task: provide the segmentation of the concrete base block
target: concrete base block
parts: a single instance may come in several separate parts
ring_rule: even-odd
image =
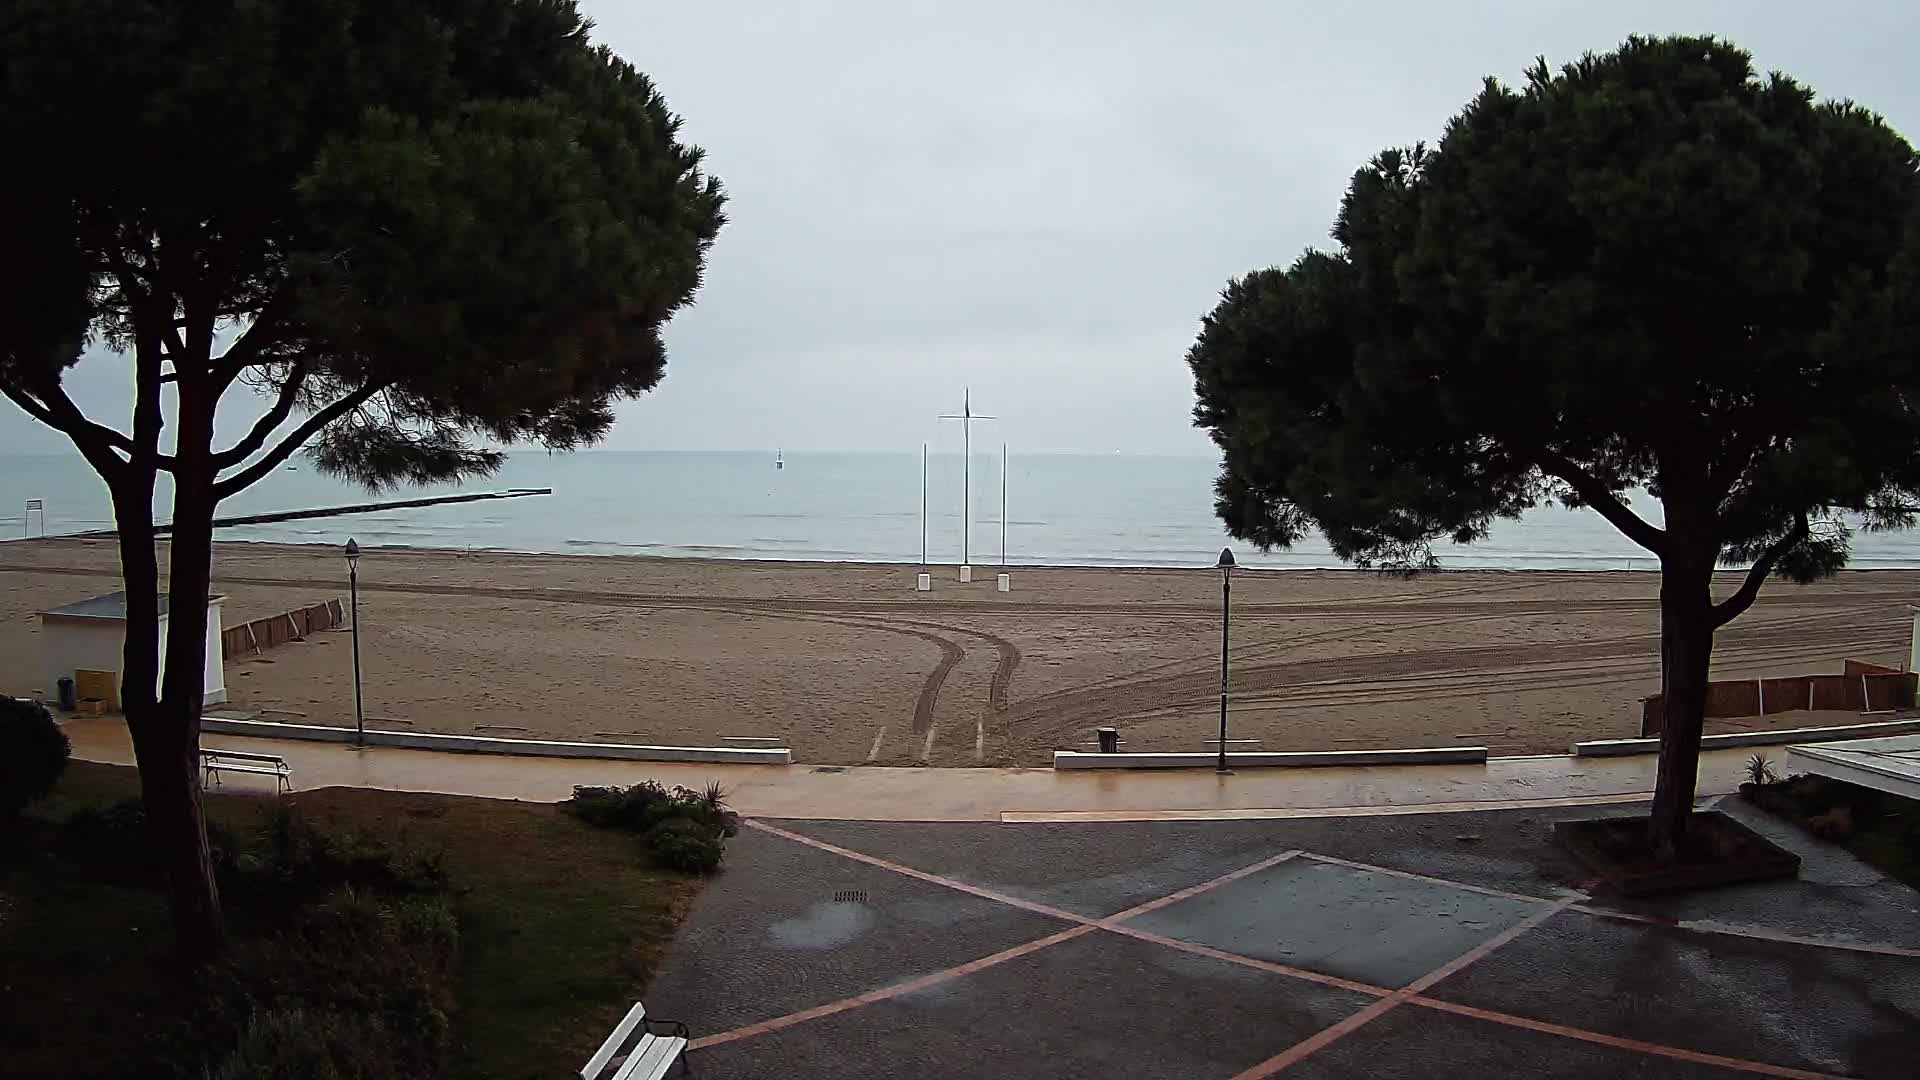
[[[1227,763],[1230,768],[1265,767],[1323,767],[1389,765],[1484,764],[1489,756],[1486,747],[1444,747],[1434,748],[1308,752],[1227,752]],[[1055,751],[1054,762],[1055,769],[1185,768],[1212,767],[1219,761],[1216,752],[1128,753],[1092,753],[1073,751]]]
[[[923,592],[927,592],[931,591],[932,585],[932,581],[930,573],[918,573],[916,580],[916,591]]]
[[[996,587],[998,592],[1006,593],[1011,591],[1011,580],[1009,574],[1002,573],[997,576],[997,582]]]
[[[681,747],[518,739],[366,729],[365,745],[454,752],[672,762],[791,765],[789,748]],[[253,738],[279,738],[346,743],[355,741],[355,729],[330,726],[202,717],[201,732]]]
[[[970,583],[972,579],[972,567],[969,565],[963,565],[959,567],[959,573],[958,580],[962,583]]]

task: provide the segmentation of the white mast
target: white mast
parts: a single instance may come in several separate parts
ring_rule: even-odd
[[[989,415],[972,413],[970,403],[970,388],[964,388],[963,393],[963,414],[943,414],[940,419],[960,420],[963,425],[963,568],[970,567],[970,534],[971,530],[970,509],[970,465],[971,461],[970,444],[971,422],[976,419],[987,420],[996,418]]]
[[[1006,565],[1007,526],[1008,459],[1007,444],[1003,441],[1003,454],[1001,478],[1002,494],[1000,520],[1000,564],[1003,569]]]

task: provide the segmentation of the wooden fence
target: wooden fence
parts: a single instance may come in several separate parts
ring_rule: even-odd
[[[1862,661],[1846,660],[1843,674],[1717,681],[1709,682],[1705,715],[1710,718],[1761,716],[1798,710],[1873,712],[1915,707],[1917,674]],[[1660,694],[1643,699],[1642,737],[1657,737],[1663,729],[1664,711]]]
[[[229,657],[257,654],[288,642],[303,639],[310,634],[334,628],[346,622],[343,607],[338,598],[304,608],[290,611],[224,629],[222,635],[223,655]]]

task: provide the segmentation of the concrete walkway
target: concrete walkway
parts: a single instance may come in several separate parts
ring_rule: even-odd
[[[1561,756],[1495,759],[1483,765],[1248,770],[1222,777],[1209,770],[1059,772],[1043,769],[700,765],[459,754],[388,748],[365,749],[297,741],[205,736],[206,746],[278,754],[289,760],[296,789],[353,786],[550,802],[565,799],[576,784],[632,784],[647,779],[695,788],[717,781],[728,790],[730,803],[745,816],[818,820],[1039,822],[1270,818],[1421,813],[1644,800],[1654,787],[1654,757],[1602,759]],[[119,718],[78,718],[64,722],[78,759],[117,764],[133,763],[128,733]],[[1698,792],[1704,797],[1735,791],[1750,751],[1736,750],[1703,754]],[[265,779],[236,774],[225,782],[227,788],[267,787]]]
[[[1628,901],[1587,895],[1586,873],[1551,842],[1553,820],[1594,814],[1592,807],[1308,820],[1041,824],[748,821],[645,991],[648,1013],[691,1023],[693,1074],[707,1080],[945,1078],[1132,1080],[1285,1077],[1307,1080],[1482,1080],[1489,1077],[1553,1077],[1559,1080],[1732,1080],[1743,1077],[1910,1079],[1920,1047],[1920,910],[1913,891],[1800,831],[1727,799],[1724,809],[1806,858],[1800,878]]]

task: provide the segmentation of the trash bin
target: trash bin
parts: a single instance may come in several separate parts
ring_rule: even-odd
[[[63,676],[57,680],[57,700],[58,708],[64,712],[74,712],[77,707],[76,682],[71,676]]]
[[[1097,729],[1099,752],[1109,754],[1118,753],[1118,730],[1114,727],[1102,727]]]

